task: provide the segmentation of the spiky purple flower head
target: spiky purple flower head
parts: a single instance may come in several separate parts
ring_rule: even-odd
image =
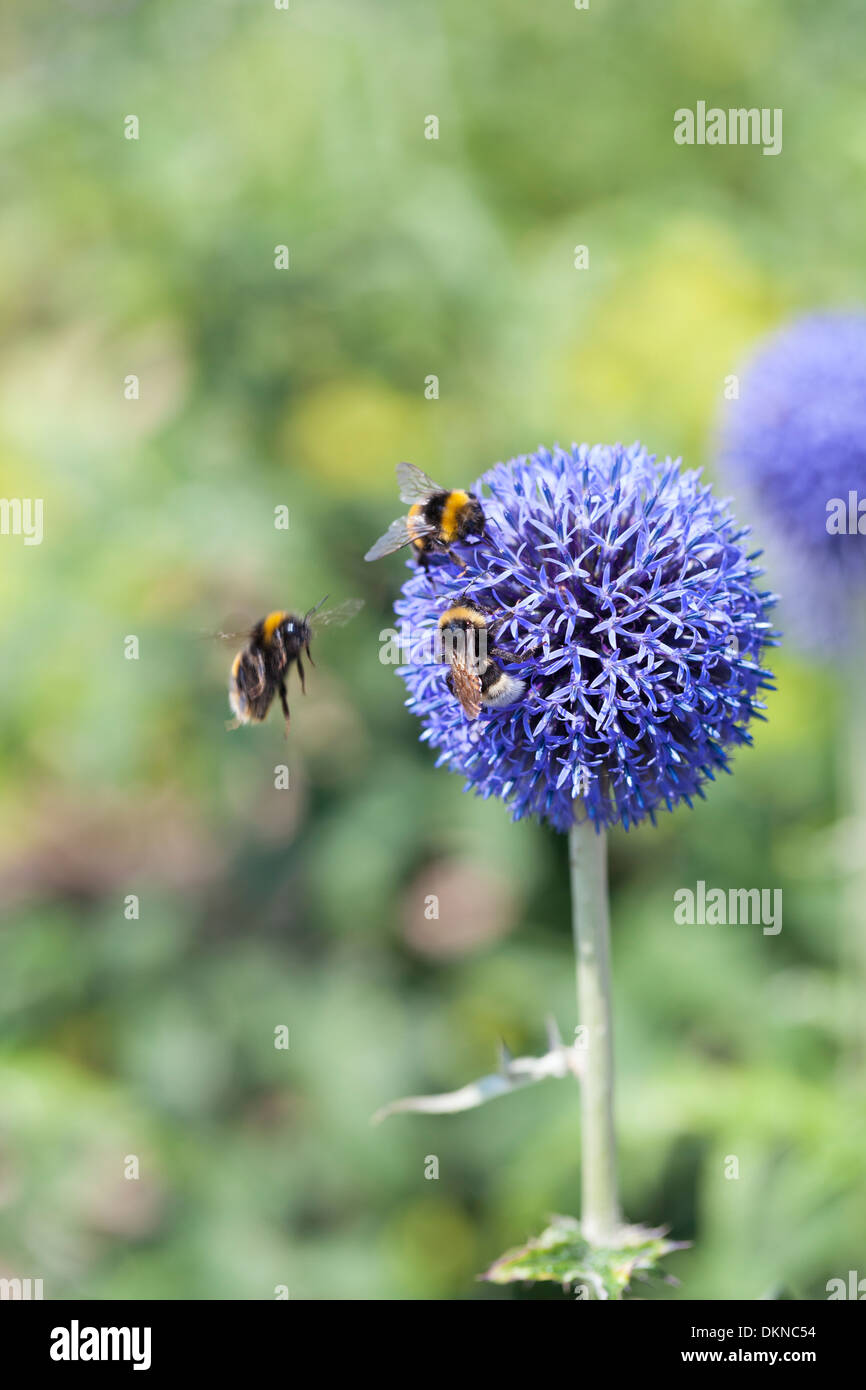
[[[852,597],[866,590],[866,536],[857,533],[856,503],[866,500],[866,314],[836,312],[805,316],[779,331],[761,348],[742,374],[739,397],[726,403],[718,444],[719,466],[740,496],[754,498],[775,568],[796,605],[792,606],[792,623],[809,642],[841,639],[849,626],[848,611]],[[855,496],[854,509],[849,509],[849,493]],[[848,524],[849,510],[855,519],[853,529]]]
[[[759,692],[769,684],[760,662],[762,647],[773,638],[767,614],[773,596],[754,587],[758,571],[744,543],[747,534],[695,473],[668,459],[660,464],[637,444],[545,450],[494,466],[474,487],[487,513],[487,536],[459,548],[463,571],[445,555],[407,579],[395,609],[411,630],[411,664],[400,670],[409,690],[408,704],[423,721],[422,738],[441,751],[437,763],[461,772],[479,795],[507,800],[515,819],[535,814],[565,832],[575,819],[591,818],[596,825],[633,824],[698,793],[717,768],[727,769],[729,747],[751,741],[747,726],[763,707]],[[528,682],[524,699],[507,709],[483,709],[478,721],[469,721],[445,685],[446,667],[430,663],[430,635],[442,610],[466,595],[502,616],[496,643],[515,657],[502,668]]]

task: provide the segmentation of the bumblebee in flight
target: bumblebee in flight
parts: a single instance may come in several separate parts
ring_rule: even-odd
[[[316,627],[328,625],[343,625],[354,617],[363,605],[363,600],[349,600],[333,609],[321,613],[325,597],[302,617],[283,611],[272,612],[258,622],[246,636],[246,645],[233,659],[229,683],[229,704],[234,717],[229,727],[264,721],[274,699],[278,694],[288,732],[290,713],[287,698],[286,681],[292,665],[297,666],[301,689],[305,694],[305,674],[302,658],[303,653],[312,662],[310,643]]]
[[[509,653],[495,646],[489,646],[489,638],[492,634],[491,616],[471,600],[465,597],[439,615],[438,626],[442,648],[442,659],[450,662],[450,671],[446,679],[446,686],[458,700],[469,720],[476,720],[483,707],[504,708],[519,702],[526,690],[526,681],[510,675],[503,670],[496,658],[514,660]]]
[[[396,469],[400,499],[409,505],[408,515],[396,519],[384,534],[365,555],[365,560],[372,561],[392,553],[407,545],[413,545],[419,563],[426,566],[435,551],[448,551],[455,542],[464,541],[471,534],[484,535],[485,519],[481,503],[474,493],[458,489],[450,490],[442,488],[420,469],[407,462],[400,462]]]

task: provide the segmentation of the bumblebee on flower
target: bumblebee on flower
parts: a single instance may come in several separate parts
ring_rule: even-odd
[[[633,823],[700,794],[717,768],[728,770],[728,748],[751,741],[747,723],[764,709],[760,695],[771,683],[759,664],[763,647],[772,640],[771,594],[756,587],[756,556],[747,552],[746,534],[695,471],[684,471],[670,459],[658,464],[640,445],[544,450],[492,468],[472,490],[484,498],[485,534],[460,556],[462,568],[447,558],[407,579],[395,610],[422,639],[471,594],[472,629],[496,615],[496,652],[488,655],[512,682],[507,701],[483,700],[475,680],[470,690],[451,662],[450,685],[439,667],[413,660],[400,671],[409,691],[408,705],[425,724],[421,737],[440,750],[438,762],[463,773],[476,792],[509,801],[515,819],[534,813],[562,830],[587,815],[597,826]]]

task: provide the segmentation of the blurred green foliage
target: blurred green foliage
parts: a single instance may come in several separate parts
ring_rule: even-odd
[[[308,1299],[520,1297],[473,1281],[490,1260],[577,1205],[578,1104],[569,1083],[547,1083],[460,1117],[367,1119],[394,1095],[454,1087],[489,1070],[501,1034],[515,1051],[540,1051],[544,1013],[575,1024],[564,846],[554,835],[467,796],[418,743],[399,680],[376,658],[402,572],[397,558],[367,568],[359,557],[397,511],[392,466],[406,456],[450,483],[540,443],[624,439],[703,464],[726,378],[756,337],[798,307],[866,300],[866,103],[861,68],[862,15],[853,0],[743,0],[570,4],[443,0],[293,0],[287,13],[266,0],[43,1],[6,12],[1,137],[14,180],[0,234],[3,345],[0,378],[0,493],[45,498],[44,544],[0,540],[3,644],[0,1051],[0,1273],[44,1278],[46,1297],[271,1298],[276,1284]],[[757,1298],[779,1283],[811,1298],[864,1259],[863,1072],[852,1022],[861,987],[842,933],[835,734],[847,693],[833,671],[783,648],[768,723],[705,804],[611,841],[622,1181],[626,1215],[695,1243],[668,1263],[683,1283],[647,1296]],[[229,652],[198,634],[281,605],[305,609],[326,593],[367,599],[352,627],[322,634],[287,744],[279,722],[226,734]],[[784,152],[676,147],[672,111],[696,102],[784,108]],[[675,926],[672,893],[696,883],[784,888],[784,930]],[[291,790],[273,789],[279,763],[290,765]],[[427,894],[440,895],[440,921],[424,919]],[[575,245],[590,247],[589,271],[573,268]],[[290,270],[274,270],[276,245],[290,247]],[[139,636],[140,660],[124,660],[126,635]],[[288,533],[272,525],[279,504],[291,508]],[[139,116],[139,141],[123,138],[126,115]],[[425,1156],[439,1156],[439,1180],[424,1180]],[[140,376],[140,400],[123,397],[128,374]],[[140,1180],[123,1178],[128,1154],[140,1157]],[[272,1045],[279,1024],[291,1029],[288,1052]],[[424,139],[426,115],[439,116],[439,140]],[[140,919],[123,916],[127,895],[140,896]],[[427,375],[439,376],[440,399],[424,398]]]

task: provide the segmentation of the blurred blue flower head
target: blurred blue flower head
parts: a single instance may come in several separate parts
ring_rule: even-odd
[[[810,641],[842,638],[848,626],[847,610],[852,595],[866,587],[866,538],[858,532],[858,508],[862,505],[862,526],[866,532],[866,314],[834,312],[807,316],[786,327],[763,346],[743,374],[739,398],[726,403],[718,447],[720,466],[738,493],[751,498],[766,522],[767,540],[785,587],[798,600],[791,619]]]
[[[744,545],[746,534],[696,473],[668,460],[661,464],[637,444],[545,450],[495,466],[473,487],[484,503],[488,532],[480,542],[458,547],[465,571],[444,555],[408,578],[395,609],[411,631],[410,664],[399,670],[409,689],[408,706],[423,720],[422,738],[441,751],[437,762],[463,774],[478,794],[506,799],[515,819],[534,814],[563,831],[587,815],[598,825],[631,824],[699,793],[716,768],[727,768],[729,747],[750,741],[747,725],[763,708],[759,692],[771,686],[760,664],[762,647],[773,638],[767,614],[774,597],[754,587],[759,572]],[[524,698],[508,709],[484,707],[478,721],[469,721],[446,685],[446,667],[429,661],[430,633],[443,609],[467,595],[499,616],[496,644],[513,658],[499,658],[502,668],[528,682]]]

